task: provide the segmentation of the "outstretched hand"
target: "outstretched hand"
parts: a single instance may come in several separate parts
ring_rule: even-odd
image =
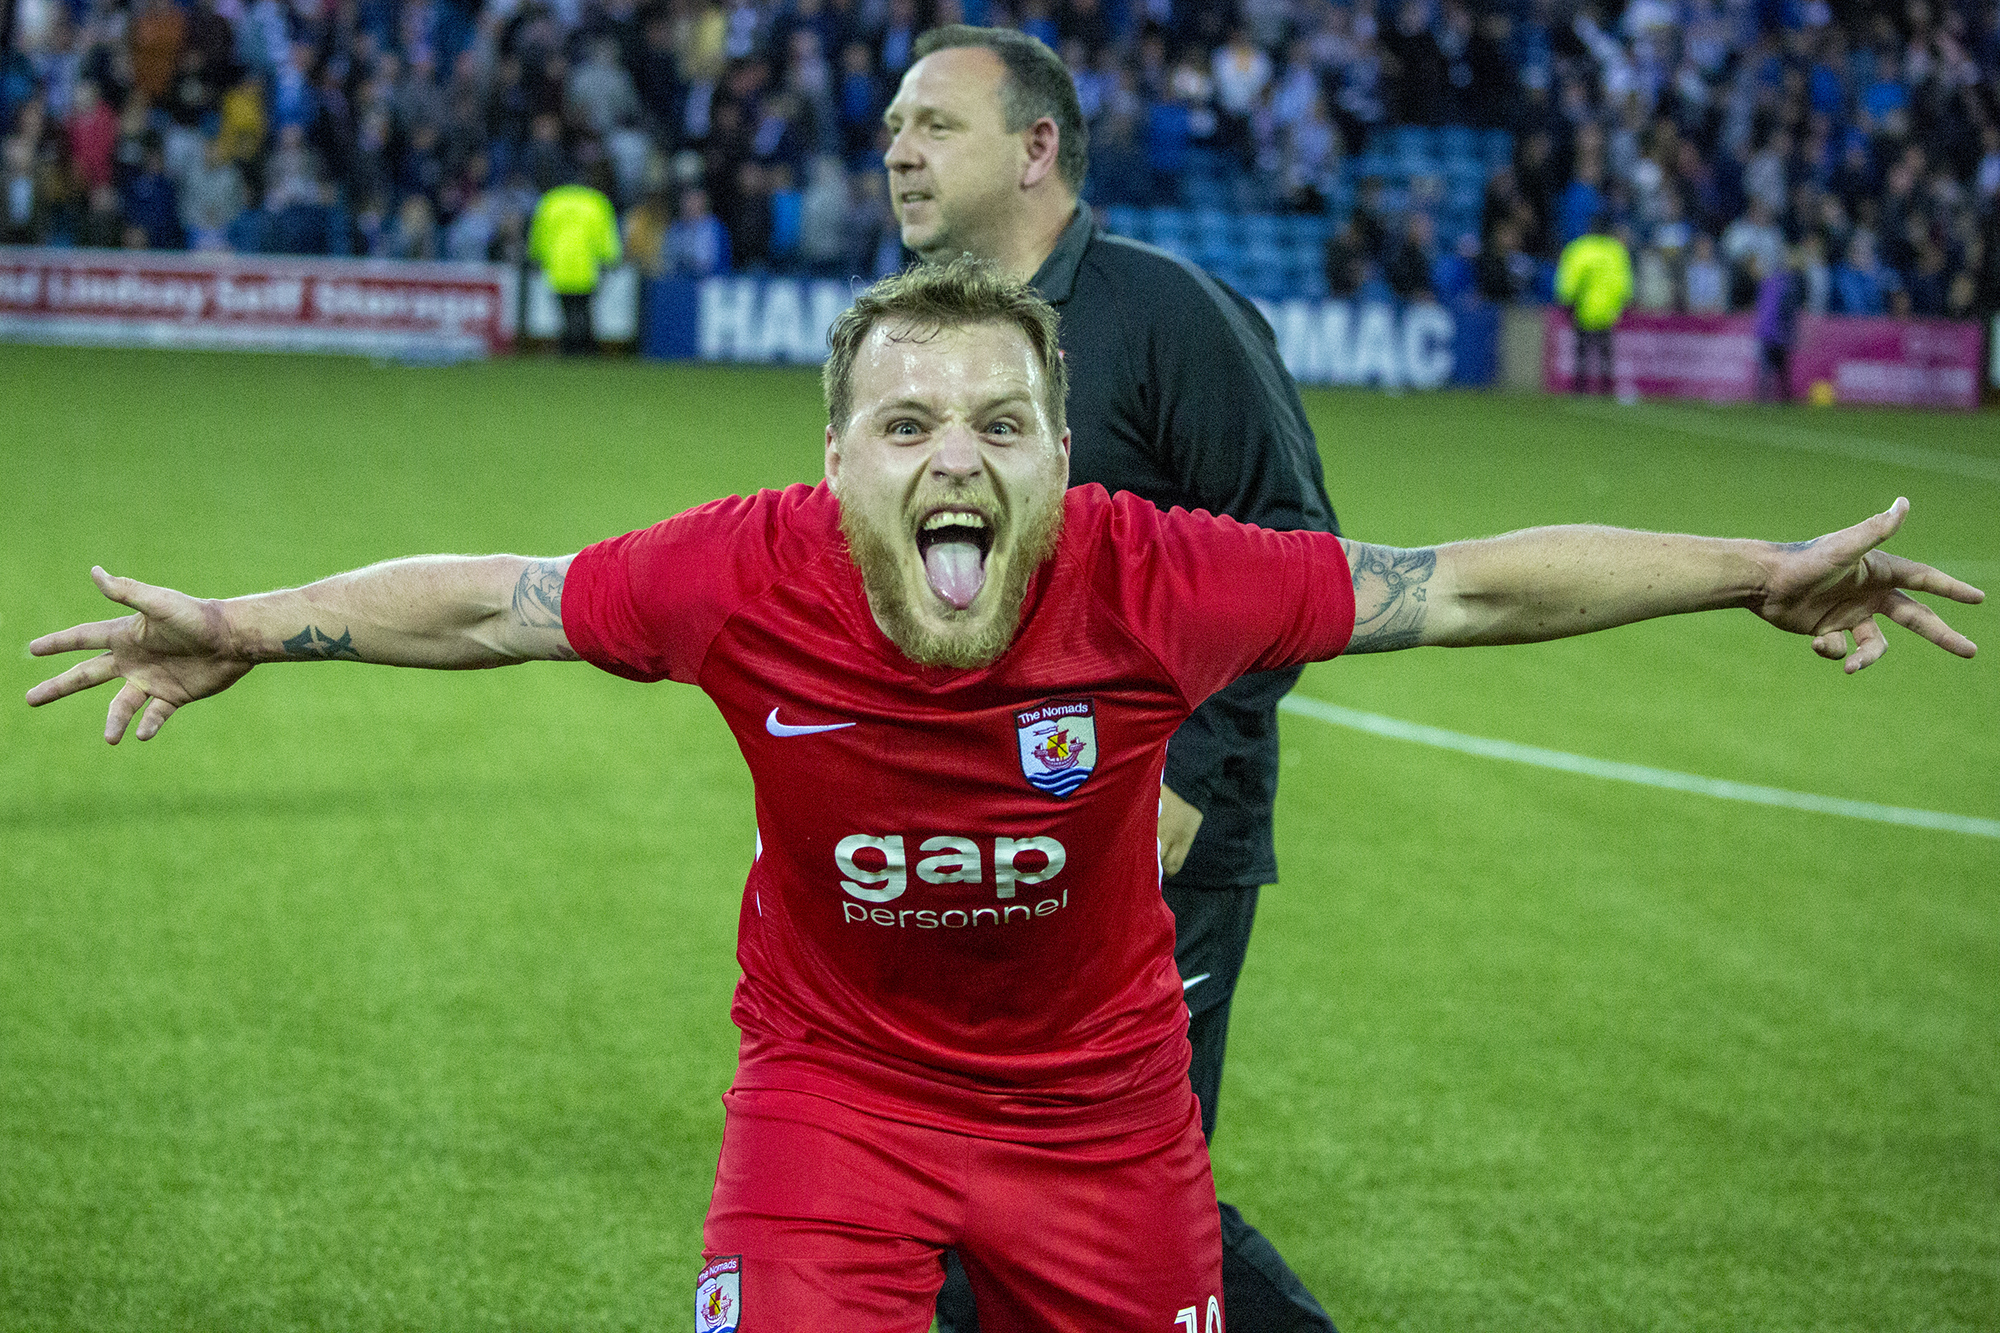
[[[35,657],[95,648],[101,653],[29,689],[25,701],[35,707],[121,677],[125,682],[109,704],[105,741],[116,745],[138,714],[137,739],[150,740],[179,706],[226,690],[250,670],[253,663],[231,657],[225,618],[218,604],[111,574],[93,566],[92,579],[106,597],[132,609],[135,615],[80,625],[35,639],[28,648]]]
[[[1853,526],[1808,542],[1774,549],[1769,584],[1763,600],[1751,607],[1777,627],[1813,637],[1813,649],[1825,658],[1841,660],[1850,674],[1870,665],[1887,650],[1887,641],[1875,617],[1880,614],[1955,654],[1970,659],[1977,650],[1973,642],[1947,625],[1934,611],[1902,590],[1928,591],[1968,605],[1982,602],[1985,593],[1932,567],[1876,549],[1899,529],[1910,507],[1906,498],[1898,498],[1890,509]]]

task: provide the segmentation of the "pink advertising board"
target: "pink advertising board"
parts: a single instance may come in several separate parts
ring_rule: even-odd
[[[1795,399],[1814,402],[1975,409],[1979,403],[1983,331],[1975,322],[1839,316],[1806,315],[1799,318],[1789,369],[1790,388]]]
[[[505,266],[342,259],[0,247],[0,339],[57,343],[322,351],[384,356],[473,357],[504,351],[514,338],[517,275]]]
[[[1632,309],[1625,312],[1614,335],[1615,381],[1619,392],[1635,392],[1644,397],[1695,399],[1716,402],[1750,401],[1757,395],[1759,351],[1752,315],[1695,315]],[[1566,309],[1550,306],[1546,315],[1543,352],[1544,388],[1550,392],[1569,392],[1574,381],[1576,337]]]

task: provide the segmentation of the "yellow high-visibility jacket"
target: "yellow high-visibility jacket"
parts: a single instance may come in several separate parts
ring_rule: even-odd
[[[600,265],[619,262],[621,249],[613,207],[602,192],[578,183],[551,188],[537,203],[532,219],[528,241],[528,256],[543,269],[552,290],[559,294],[583,294],[595,290]]]
[[[1592,332],[1615,325],[1633,290],[1633,272],[1629,252],[1617,237],[1589,232],[1568,243],[1559,258],[1555,286],[1557,301],[1572,308],[1576,327]]]

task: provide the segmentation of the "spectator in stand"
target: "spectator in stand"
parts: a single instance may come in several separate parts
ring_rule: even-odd
[[[78,227],[76,243],[85,248],[118,248],[123,246],[127,224],[116,188],[107,182],[93,188],[89,193],[87,209]]]
[[[1836,313],[1855,315],[1882,315],[1889,312],[1891,292],[1901,292],[1902,284],[1894,271],[1881,265],[1873,235],[1864,230],[1856,232],[1849,245],[1845,261],[1832,275],[1833,305]]]
[[[619,123],[638,118],[641,106],[633,79],[620,62],[617,42],[609,38],[600,38],[590,44],[589,57],[569,74],[566,92],[566,106],[574,122],[600,138],[609,134]]]
[[[1692,251],[1683,272],[1684,295],[1683,306],[1687,312],[1695,314],[1723,314],[1729,311],[1730,283],[1728,269],[1717,257],[1713,239],[1705,232],[1695,234]]]
[[[435,260],[438,256],[438,236],[435,214],[429,199],[420,193],[406,196],[397,209],[393,223],[383,235],[381,253],[384,257],[401,260],[424,261]]]
[[[1383,258],[1383,276],[1400,301],[1427,300],[1433,298],[1433,268],[1436,246],[1434,221],[1426,211],[1414,211],[1406,218],[1402,236],[1388,248]]]
[[[1438,247],[1433,261],[1430,286],[1432,299],[1446,305],[1456,305],[1476,296],[1475,269],[1481,249],[1477,233],[1467,231],[1460,234],[1452,245]]]
[[[201,167],[187,177],[181,197],[182,219],[192,250],[218,251],[228,249],[227,232],[230,224],[249,207],[250,197],[241,172],[218,141],[210,141]]]
[[[1248,159],[1251,142],[1250,119],[1273,76],[1270,56],[1252,40],[1248,29],[1238,26],[1226,44],[1216,50],[1210,63],[1219,121],[1218,145],[1229,149]]]
[[[1773,219],[1773,211],[1763,199],[1753,199],[1746,213],[1729,224],[1722,235],[1720,248],[1722,257],[1735,273],[1742,275],[1744,290],[1755,291],[1756,273],[1772,274],[1784,269],[1786,248],[1784,235]],[[1750,304],[1746,301],[1732,300],[1732,305]]]
[[[1570,308],[1575,331],[1575,369],[1571,389],[1573,393],[1601,392],[1608,395],[1613,391],[1616,365],[1613,331],[1632,293],[1633,279],[1630,254],[1625,242],[1613,234],[1608,214],[1601,213],[1591,221],[1588,230],[1565,247],[1558,264],[1555,291],[1558,302]]]
[[[1946,314],[1948,288],[1950,283],[1949,259],[1942,246],[1926,235],[1917,244],[1915,262],[1907,280],[1908,312],[1916,317],[1941,318]]]
[[[156,249],[176,249],[181,245],[183,234],[179,220],[180,211],[177,188],[165,172],[163,152],[156,142],[144,147],[140,167],[122,191],[123,211],[128,223],[125,245],[132,249],[135,231],[141,247]]]
[[[1495,226],[1487,243],[1481,248],[1475,267],[1475,288],[1482,297],[1498,304],[1508,304],[1521,299],[1529,291],[1535,277],[1535,261],[1523,248],[1520,223],[1510,218]]]
[[[1634,256],[1634,287],[1633,304],[1642,310],[1667,311],[1674,308],[1677,292],[1674,265],[1665,251],[1658,244],[1642,246]]]
[[[492,191],[482,188],[467,198],[452,217],[444,232],[440,257],[454,262],[475,263],[493,260],[501,230],[502,214],[501,204]]]
[[[113,161],[119,136],[119,122],[116,113],[103,101],[97,80],[86,79],[79,82],[65,128],[72,171],[80,187],[92,192],[110,185],[113,179]]]
[[[870,51],[865,42],[854,40],[847,43],[841,50],[841,73],[837,101],[837,116],[843,156],[850,159],[870,153],[878,132],[881,112],[888,100],[880,79],[876,76]]]
[[[668,230],[665,247],[665,268],[668,275],[699,278],[729,271],[731,266],[728,236],[721,223],[711,212],[707,192],[698,186],[685,191],[681,198],[678,217]]]
[[[45,237],[48,205],[37,178],[34,141],[25,134],[17,134],[0,145],[0,242],[12,244],[39,244]]]
[[[674,219],[672,200],[663,187],[648,191],[636,204],[625,212],[622,222],[624,257],[646,280],[667,276],[667,238]]]
[[[809,179],[801,201],[799,259],[808,272],[821,276],[839,276],[847,258],[846,218],[848,205],[847,173],[838,157],[823,154],[812,160]]]
[[[133,88],[147,103],[156,105],[164,101],[181,63],[181,53],[186,40],[188,22],[185,12],[172,0],[141,0],[130,21],[129,36]]]
[[[1357,295],[1364,280],[1364,267],[1370,257],[1357,218],[1352,217],[1327,239],[1325,254],[1325,276],[1329,293],[1335,297],[1351,299]]]
[[[1590,230],[1593,220],[1603,213],[1607,207],[1602,161],[1596,149],[1589,149],[1581,154],[1575,176],[1562,191],[1556,202],[1554,221],[1558,243],[1565,246]]]

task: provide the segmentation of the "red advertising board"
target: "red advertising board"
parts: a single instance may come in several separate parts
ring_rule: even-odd
[[[1749,401],[1756,397],[1759,351],[1752,315],[1698,315],[1628,309],[1621,319],[1614,336],[1615,382],[1620,393],[1635,393],[1644,397],[1696,399],[1717,402]],[[1573,385],[1576,365],[1575,334],[1566,310],[1550,306],[1545,321],[1543,359],[1544,388],[1551,392],[1568,392]]]
[[[340,259],[0,247],[0,339],[60,343],[344,352],[378,356],[473,357],[504,351],[514,337],[516,274],[504,266]]]
[[[1794,398],[1816,402],[1973,409],[1979,405],[1982,331],[1977,322],[1807,315],[1799,319],[1788,372]]]

